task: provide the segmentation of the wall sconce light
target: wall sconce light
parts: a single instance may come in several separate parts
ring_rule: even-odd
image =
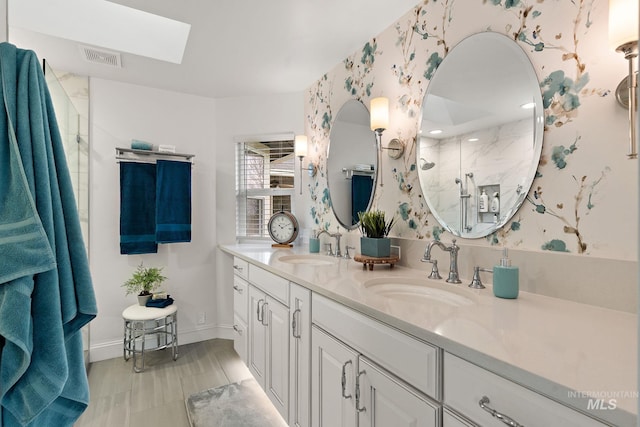
[[[300,165],[300,194],[302,194],[302,164],[303,158],[307,156],[308,152],[308,141],[306,135],[296,135],[294,142],[294,148],[295,156],[299,157]]]
[[[617,52],[623,53],[629,64],[629,73],[616,88],[616,98],[621,105],[629,110],[630,153],[626,156],[630,159],[637,159],[636,132],[637,97],[638,75],[636,60],[638,53],[638,29],[639,25],[638,18],[639,14],[638,5],[638,0],[609,0],[609,39],[612,46]]]
[[[371,99],[370,104],[370,124],[371,130],[375,132],[377,145],[377,146],[379,185],[383,187],[382,166],[382,158],[381,154],[382,150],[382,143],[381,139],[383,131],[388,127],[389,119],[389,98],[381,97]]]

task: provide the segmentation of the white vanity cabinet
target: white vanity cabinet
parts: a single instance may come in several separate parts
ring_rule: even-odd
[[[291,332],[290,336],[289,355],[290,366],[289,379],[289,426],[294,427],[310,427],[310,397],[311,343],[311,292],[307,289],[294,283],[290,283],[290,299],[289,316]]]
[[[439,394],[439,384],[437,372],[438,349],[368,317],[318,295],[314,294],[312,298],[313,329],[312,334],[312,427],[352,426],[407,426],[436,427],[440,425],[440,405],[425,394],[436,398]]]
[[[497,375],[449,353],[445,353],[444,362],[444,404],[478,425],[489,427],[504,427],[505,425],[535,427],[561,426],[566,427],[604,427],[605,425],[594,419]],[[465,425],[452,423],[444,426]],[[501,419],[493,416],[500,414]]]
[[[243,361],[247,364],[248,334],[247,328],[248,316],[248,284],[246,280],[248,276],[248,263],[238,257],[234,257],[234,270],[233,285],[234,307],[234,322],[233,326],[234,332],[234,348]]]
[[[249,269],[248,344],[248,366],[250,371],[285,420],[288,420],[289,404],[289,334],[288,281],[250,264]]]

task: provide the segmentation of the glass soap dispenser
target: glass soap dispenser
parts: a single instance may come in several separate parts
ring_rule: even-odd
[[[514,299],[518,297],[519,289],[519,268],[517,267],[511,266],[511,261],[508,257],[508,248],[503,248],[503,257],[502,257],[499,265],[494,266],[493,271],[493,292],[496,297],[510,299]]]

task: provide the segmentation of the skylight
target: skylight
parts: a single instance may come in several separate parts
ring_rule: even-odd
[[[192,25],[103,0],[10,0],[9,9],[9,21],[12,26],[83,43],[152,58],[177,64],[181,64],[189,33]]]

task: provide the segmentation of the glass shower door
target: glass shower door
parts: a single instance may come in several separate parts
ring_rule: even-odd
[[[88,131],[89,127],[88,118],[88,78],[69,74],[58,74],[43,60],[45,78],[50,92],[63,143],[71,178],[78,210],[83,238],[87,252],[89,254],[89,144]],[[88,369],[89,362],[89,324],[82,329],[85,365]]]

